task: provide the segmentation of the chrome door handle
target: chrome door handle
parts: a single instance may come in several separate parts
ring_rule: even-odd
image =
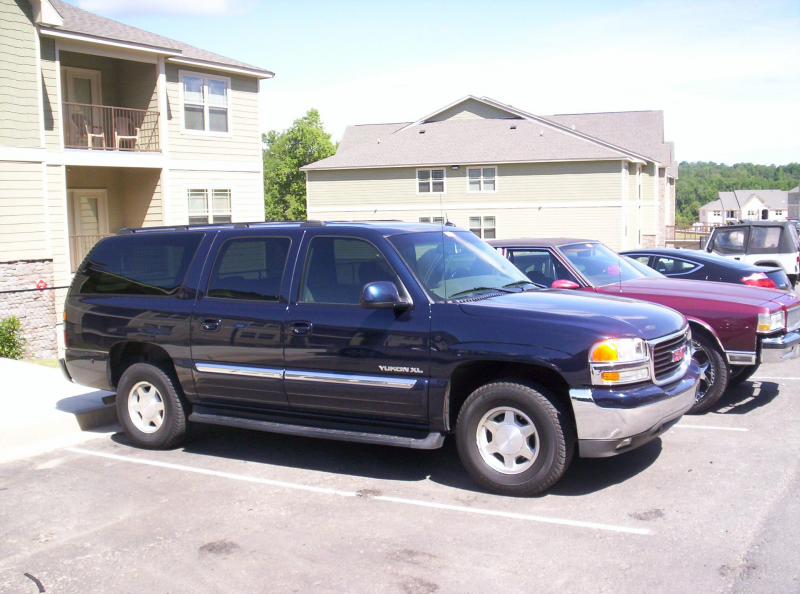
[[[298,336],[303,335],[307,335],[311,333],[312,329],[312,323],[308,322],[300,321],[290,323],[291,333]]]

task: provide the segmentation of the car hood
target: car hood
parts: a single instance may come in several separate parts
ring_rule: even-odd
[[[739,303],[745,305],[760,306],[780,298],[786,293],[779,290],[737,284],[684,279],[664,278],[647,278],[627,280],[622,283],[621,295],[630,297],[647,299],[649,295],[691,299],[717,300],[729,303]],[[599,288],[604,292],[616,291],[618,284]]]
[[[554,326],[565,325],[580,327],[599,335],[611,337],[637,337],[648,340],[664,336],[678,331],[687,324],[682,314],[664,306],[630,299],[568,290],[556,290],[546,289],[509,294],[468,302],[461,302],[460,307],[467,315],[503,317],[518,319],[521,323],[528,320],[538,323],[549,323]]]

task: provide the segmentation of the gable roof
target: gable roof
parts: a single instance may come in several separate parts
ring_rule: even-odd
[[[677,166],[673,157],[673,145],[663,142],[663,112],[631,112],[656,114],[647,120],[648,151],[653,152],[658,137],[658,151],[656,156],[648,156],[636,150],[618,144],[618,140],[637,136],[636,130],[603,138],[588,133],[593,114],[579,114],[587,124],[579,130],[555,120],[556,116],[538,116],[488,98],[469,95],[413,122],[394,124],[381,124],[347,127],[334,156],[306,166],[301,170],[336,169],[502,163],[521,162],[605,160],[653,161],[668,166],[668,174],[677,177]],[[636,126],[640,121],[620,116],[618,126]]]
[[[40,27],[43,34],[63,32],[78,34],[101,40],[109,40],[133,44],[161,51],[177,58],[230,67],[247,71],[251,71],[252,75],[267,78],[274,76],[272,72],[255,66],[198,48],[182,42],[165,37],[100,16],[76,7],[61,0],[48,0],[62,18],[63,25],[55,27]]]
[[[737,190],[726,192],[718,192],[718,199],[702,206],[700,210],[740,210],[744,208],[748,202],[754,197],[760,200],[764,205],[773,210],[787,208],[789,191],[777,190],[772,189],[770,190]]]

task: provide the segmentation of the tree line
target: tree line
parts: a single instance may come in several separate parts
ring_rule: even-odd
[[[676,184],[676,224],[690,224],[699,220],[699,207],[717,199],[719,191],[771,189],[788,190],[800,185],[800,163],[791,163],[787,165],[758,165],[751,163],[740,163],[732,165],[719,164],[712,162],[680,162],[679,167],[679,178]]]

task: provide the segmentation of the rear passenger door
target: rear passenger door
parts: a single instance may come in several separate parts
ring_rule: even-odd
[[[291,407],[299,411],[412,422],[427,421],[430,312],[429,302],[383,237],[356,237],[324,229],[306,232],[291,293],[285,332],[285,387]],[[397,284],[401,295],[407,291],[414,304],[409,310],[367,309],[360,306],[359,299],[364,284],[388,280]]]
[[[282,337],[292,266],[301,234],[290,229],[277,230],[273,233],[261,229],[220,231],[206,263],[192,317],[191,329],[193,370],[199,400],[209,403],[288,407],[283,385],[283,352]]]

